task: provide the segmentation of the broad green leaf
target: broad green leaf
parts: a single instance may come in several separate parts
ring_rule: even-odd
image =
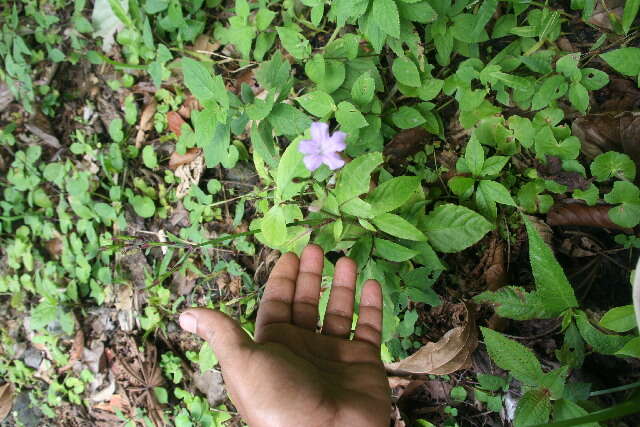
[[[569,88],[568,96],[569,100],[574,108],[583,113],[585,113],[589,106],[589,94],[586,88],[582,84],[578,83],[572,83]]]
[[[633,337],[610,334],[606,334],[595,328],[590,322],[584,312],[578,311],[575,316],[576,322],[581,335],[587,343],[598,353],[610,355],[614,354],[621,349]]]
[[[480,373],[476,375],[481,388],[488,391],[497,391],[501,389],[506,385],[507,385],[507,381],[503,378],[499,376]]]
[[[615,223],[623,227],[632,228],[640,223],[640,189],[630,182],[624,181],[615,181],[613,190],[604,196],[605,201],[612,204],[621,204],[610,209],[608,213],[609,218]]]
[[[400,36],[400,22],[398,9],[396,3],[392,0],[373,0],[372,8],[371,11],[373,19],[380,29],[385,33],[392,37],[399,38]]]
[[[543,374],[540,363],[535,355],[530,349],[519,343],[506,337],[500,333],[487,328],[481,327],[482,332],[488,352],[494,362],[501,368],[507,371],[517,379],[522,382],[528,385],[538,385],[544,374]]]
[[[437,14],[430,4],[426,1],[417,0],[412,2],[402,1],[396,3],[399,11],[400,17],[406,20],[425,24],[433,22],[438,18]]]
[[[615,354],[619,356],[628,356],[640,359],[640,337],[635,337],[629,341],[619,350]]]
[[[352,104],[346,101],[343,101],[338,104],[336,113],[335,114],[336,119],[341,126],[348,130],[362,128],[368,126],[368,123],[365,118],[359,110]]]
[[[604,72],[600,70],[593,68],[581,68],[582,78],[580,82],[585,88],[591,91],[598,90],[604,87],[609,83],[609,79],[608,75]]]
[[[345,58],[351,60],[355,59],[358,55],[358,53],[360,38],[357,34],[345,34],[344,36],[333,41],[325,46],[324,53],[327,58],[334,58],[332,59]]]
[[[541,86],[536,92],[532,100],[532,109],[537,110],[548,106],[550,102],[563,96],[564,96],[568,88],[568,83],[564,77],[556,74],[544,80],[543,84]]]
[[[524,218],[524,222],[527,230],[529,245],[529,256],[533,274],[536,285],[536,294],[541,297],[547,310],[555,315],[559,315],[566,309],[579,306],[574,291],[563,270],[555,258],[551,250],[542,239],[535,228],[528,219]]]
[[[152,169],[158,166],[157,157],[155,153],[155,151],[152,145],[146,145],[143,149],[142,154],[143,162],[146,167],[150,169]]]
[[[363,105],[368,105],[373,99],[375,91],[375,80],[371,77],[369,73],[364,73],[359,76],[354,83],[352,87],[351,92],[352,99],[356,104]]]
[[[628,33],[638,13],[640,6],[640,0],[628,0],[625,2],[622,20],[622,27],[625,34]]]
[[[470,177],[460,176],[453,176],[447,183],[452,192],[462,200],[468,199],[473,193],[475,185],[475,179]]]
[[[298,150],[299,141],[295,141],[288,146],[284,152],[278,166],[275,179],[276,189],[275,191],[276,201],[287,201],[294,197],[306,184],[305,182],[294,181],[295,178],[306,178],[310,176],[309,170],[304,165],[303,160],[303,155]]]
[[[599,56],[609,65],[618,72],[626,76],[637,77],[640,73],[640,48],[632,47],[627,47],[610,51]]]
[[[436,250],[449,253],[461,251],[476,243],[488,232],[494,228],[492,224],[479,214],[469,209],[462,206],[450,204],[444,204],[435,208],[424,220],[420,227],[426,235],[430,243]]]
[[[523,288],[512,286],[505,286],[494,292],[486,291],[474,297],[474,301],[494,304],[496,313],[502,317],[517,320],[526,320],[538,318],[543,318],[554,317],[553,314],[549,315],[544,305],[544,301],[535,292],[531,293],[526,292]]]
[[[153,216],[155,212],[155,205],[152,199],[146,196],[141,196],[137,195],[132,198],[131,203],[135,211],[140,217],[145,218],[149,218]]]
[[[485,160],[480,175],[488,177],[492,176],[496,176],[500,174],[505,165],[510,161],[510,157],[504,156],[492,156]]]
[[[285,214],[282,207],[276,205],[269,209],[263,218],[260,224],[261,233],[266,244],[272,247],[276,247],[281,245],[285,242],[287,235]]]
[[[371,174],[383,161],[381,152],[372,152],[358,157],[344,166],[341,171],[335,189],[335,195],[339,203],[341,204],[369,191]]]
[[[251,139],[251,144],[255,154],[256,152],[270,167],[274,168],[277,167],[276,153],[273,139],[271,126],[265,121],[261,121],[258,125],[257,121],[252,123],[250,135]]]
[[[308,40],[298,31],[289,27],[276,27],[277,32],[284,48],[295,58],[299,60],[303,60],[307,58],[311,55],[311,47]]]
[[[633,305],[627,305],[625,306],[615,307],[606,312],[599,322],[601,326],[612,331],[619,332],[627,332],[637,327]]]
[[[542,424],[546,424],[549,420],[551,409],[551,404],[550,397],[547,391],[543,389],[538,389],[526,392],[519,401],[515,412],[514,427],[524,427]]]
[[[394,60],[392,67],[393,74],[397,81],[405,85],[413,87],[419,87],[422,85],[420,75],[417,66],[408,57],[403,56]]]
[[[571,79],[579,73],[578,64],[579,66],[580,54],[578,53],[572,53],[562,56],[556,63],[556,71],[562,74],[569,79]]]
[[[397,111],[393,113],[392,118],[393,122],[398,128],[403,129],[409,129],[414,128],[421,125],[425,123],[426,121],[422,114],[414,108],[406,106],[401,106]]]
[[[420,182],[420,178],[413,176],[398,176],[390,179],[377,186],[369,195],[366,200],[372,207],[375,213],[380,213],[392,211],[406,203],[416,191],[419,187]]]
[[[423,233],[410,223],[401,217],[390,213],[382,213],[373,218],[372,221],[374,225],[384,232],[399,238],[416,241],[422,241],[426,240],[426,236]]]
[[[466,164],[470,172],[475,176],[480,176],[484,163],[485,157],[484,150],[481,144],[475,139],[471,139],[467,144],[465,151],[464,158],[466,160]]]
[[[509,191],[501,184],[497,182],[488,180],[481,180],[478,187],[478,191],[482,192],[486,198],[495,202],[511,206],[516,206],[515,202],[512,198]]]
[[[280,103],[275,105],[272,111],[269,115],[267,119],[274,129],[278,134],[293,135],[293,136],[301,134],[309,128],[312,120],[304,113],[291,105],[284,103]]]
[[[279,90],[284,86],[290,78],[291,66],[289,62],[283,58],[280,52],[276,51],[269,61],[264,62],[260,65],[255,73],[255,78],[262,87],[272,90],[274,89]]]
[[[187,57],[183,57],[181,61],[185,85],[201,103],[206,104],[212,101],[217,102],[225,111],[229,106],[229,99],[227,91],[221,76],[213,76],[210,72],[204,65],[197,61]]]
[[[626,179],[630,181],[634,181],[636,174],[636,166],[632,159],[626,154],[619,153],[614,151],[610,151],[599,155],[594,159],[590,166],[591,174],[599,181],[605,181],[614,177],[621,179]]]
[[[407,248],[403,246],[387,240],[378,238],[374,238],[374,246],[377,255],[390,261],[397,262],[401,262],[406,261],[417,255],[416,251]]]
[[[325,92],[320,90],[308,93],[296,99],[298,103],[310,113],[318,117],[323,117],[336,109],[336,107],[332,97]]]
[[[578,418],[583,416],[590,415],[587,411],[576,403],[566,399],[559,399],[554,403],[553,410],[553,421],[556,422],[566,420],[570,420],[574,418]],[[600,424],[596,423],[582,423],[579,427],[600,427]]]

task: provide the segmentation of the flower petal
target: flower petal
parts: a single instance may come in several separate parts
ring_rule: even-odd
[[[319,143],[328,139],[329,139],[329,128],[328,124],[320,122],[313,122],[311,125],[311,131],[310,129],[311,136],[313,140]]]
[[[321,165],[323,161],[323,157],[320,155],[306,155],[308,156],[304,156],[303,161],[306,167],[309,171],[313,171],[317,169]]]
[[[335,170],[340,168],[344,166],[345,162],[337,152],[332,152],[330,153],[324,153],[322,156],[322,162],[328,166],[331,170]]]
[[[321,145],[318,141],[312,140],[301,140],[298,146],[298,151],[303,154],[308,155],[316,155],[321,153]]]
[[[338,152],[343,151],[346,147],[345,141],[347,134],[340,131],[335,131],[331,137],[322,144],[322,151],[326,153],[329,152]]]

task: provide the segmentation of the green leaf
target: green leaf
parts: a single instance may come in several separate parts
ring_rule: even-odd
[[[142,154],[143,162],[146,167],[150,169],[152,169],[158,166],[157,157],[155,153],[155,151],[152,145],[146,145],[143,149]]]
[[[295,58],[299,60],[303,60],[307,58],[311,55],[311,47],[308,40],[298,31],[288,27],[276,27],[277,32],[284,48]]]
[[[550,397],[547,391],[543,389],[538,389],[526,392],[519,401],[515,412],[514,427],[525,427],[534,425],[545,424],[549,421],[551,410],[551,404]]]
[[[528,293],[522,287],[509,286],[505,286],[494,292],[486,291],[474,297],[474,301],[494,304],[496,313],[502,317],[517,320],[526,320],[538,318],[556,317],[552,314],[548,314],[543,301],[537,293]]]
[[[397,262],[401,262],[406,261],[414,257],[418,252],[387,240],[378,238],[374,238],[374,245],[377,255],[390,261]]]
[[[276,186],[275,195],[277,201],[287,201],[294,197],[306,184],[300,180],[293,181],[296,178],[306,178],[310,176],[309,170],[304,166],[303,159],[303,155],[298,150],[299,141],[295,141],[286,148],[278,165],[275,181]]]
[[[290,78],[291,66],[289,62],[283,58],[280,52],[276,51],[269,61],[263,62],[259,67],[255,73],[255,77],[259,84],[264,88],[281,90],[286,85]]]
[[[624,346],[632,337],[604,333],[595,328],[590,322],[584,312],[578,311],[575,315],[576,323],[581,335],[584,339],[593,349],[595,351],[602,354],[612,355],[624,347]]]
[[[482,192],[485,198],[493,201],[499,203],[512,206],[516,206],[515,202],[512,198],[509,191],[501,184],[497,182],[488,180],[481,180],[478,187],[478,191]]]
[[[187,87],[192,93],[201,103],[206,104],[212,101],[217,102],[226,111],[229,107],[229,96],[221,76],[212,76],[208,69],[204,65],[197,61],[187,57],[183,57],[181,62],[184,78],[184,82]]]
[[[390,179],[377,186],[369,195],[366,200],[372,207],[375,213],[390,212],[405,204],[418,189],[420,182],[420,178],[413,176],[398,176]]]
[[[488,352],[494,362],[501,368],[509,372],[514,377],[520,381],[528,385],[536,385],[542,380],[543,374],[540,363],[533,352],[528,348],[521,344],[513,340],[506,337],[500,333],[487,328],[481,327],[481,329]]]
[[[310,126],[312,120],[304,113],[291,105],[284,103],[280,103],[275,105],[272,111],[269,115],[267,119],[277,133],[287,135],[298,135],[304,133]]]
[[[372,219],[373,224],[379,229],[384,232],[399,238],[416,241],[425,241],[426,237],[423,233],[410,223],[401,217],[390,213],[382,213]]]
[[[325,92],[320,90],[308,93],[296,99],[298,103],[310,113],[318,117],[323,117],[336,109],[336,107],[332,97]]]
[[[343,101],[338,104],[336,113],[335,114],[336,119],[341,126],[348,130],[359,129],[368,126],[368,123],[365,118],[359,110],[352,104],[346,101]]]
[[[638,13],[640,6],[640,0],[627,0],[625,3],[622,20],[622,27],[625,34],[628,33]]]
[[[351,91],[351,95],[352,99],[356,104],[363,105],[368,105],[373,99],[375,91],[375,80],[371,77],[369,73],[363,73],[357,78],[352,87]]]
[[[430,23],[436,20],[438,16],[437,14],[430,4],[426,1],[417,0],[412,2],[402,1],[396,4],[399,11],[400,17],[406,20],[425,24]]]
[[[508,383],[503,377],[493,375],[480,373],[476,375],[481,388],[488,391],[497,391],[501,389]]]
[[[509,161],[511,157],[503,156],[492,156],[485,160],[480,175],[488,177],[495,176],[499,175],[503,168]]]
[[[560,75],[554,75],[544,80],[541,86],[536,92],[532,100],[532,109],[537,110],[548,106],[550,102],[563,96],[564,96],[568,88],[568,84],[565,78]]]
[[[586,88],[582,84],[578,83],[572,83],[569,88],[568,96],[569,100],[574,108],[583,113],[585,113],[589,106],[589,94]]]
[[[629,341],[619,350],[615,354],[619,356],[628,356],[640,359],[640,337],[635,337]]]
[[[465,151],[464,157],[467,166],[469,170],[473,176],[479,176],[483,168],[485,157],[484,150],[479,142],[473,137],[467,144]]]
[[[640,223],[640,189],[632,183],[625,181],[615,181],[613,190],[604,196],[605,201],[612,204],[616,204],[620,203],[620,205],[614,207],[609,210],[608,215],[613,222],[621,226],[630,228],[634,227]]]
[[[553,417],[554,422],[562,421],[589,415],[589,413],[584,409],[576,403],[566,399],[558,399],[554,404],[553,409],[554,419]],[[600,424],[596,423],[581,423],[579,427],[600,427]]]
[[[640,73],[640,48],[632,47],[627,47],[614,50],[600,55],[601,58],[609,65],[618,72],[626,76],[637,77]]]
[[[109,124],[108,132],[110,137],[114,142],[118,143],[124,141],[124,133],[122,130],[123,123],[121,118],[114,118]]]
[[[448,253],[461,251],[476,243],[488,232],[494,228],[492,224],[476,212],[462,206],[450,204],[444,204],[437,207],[425,218],[421,228],[424,232],[429,240],[430,244],[437,250]]]
[[[579,71],[578,66],[580,57],[580,53],[572,53],[564,56],[559,59],[556,63],[556,71],[562,74],[569,79],[576,75]]]
[[[541,297],[548,311],[559,315],[566,309],[579,306],[574,291],[563,270],[555,258],[551,250],[542,239],[535,228],[528,219],[524,218],[524,222],[527,230],[529,245],[529,256],[533,274],[536,285],[536,294]]]
[[[398,111],[394,112],[392,116],[393,123],[400,129],[409,129],[414,128],[423,124],[427,121],[425,119],[419,111],[411,107],[405,106],[401,106]]]
[[[339,203],[339,205],[369,191],[371,173],[381,164],[383,160],[381,152],[373,152],[358,157],[344,166],[341,171],[335,189],[335,195]]]
[[[599,181],[605,181],[611,178],[616,177],[620,179],[625,179],[631,181],[635,180],[636,172],[636,166],[632,159],[626,154],[619,153],[614,151],[610,151],[599,155],[594,159],[590,166],[591,174]]]
[[[131,203],[135,211],[140,217],[145,218],[149,218],[153,216],[155,212],[155,205],[152,199],[146,196],[135,195],[131,201]]]
[[[264,216],[260,224],[261,233],[266,244],[272,247],[277,247],[283,244],[287,238],[286,221],[283,209],[281,206],[273,206]]]
[[[475,185],[475,179],[470,177],[458,176],[453,176],[447,183],[453,193],[457,196],[462,200],[468,199],[473,193]]]
[[[626,332],[634,329],[637,325],[633,305],[627,305],[625,306],[615,307],[606,312],[599,322],[601,326],[612,331],[619,332]]]
[[[419,72],[417,66],[407,57],[403,56],[398,58],[393,62],[392,71],[394,76],[398,82],[411,87],[420,87],[422,84]]]
[[[373,3],[371,11],[373,20],[382,31],[392,37],[399,38],[400,36],[400,25],[399,12],[396,3],[392,0],[373,0]]]
[[[605,86],[609,83],[609,79],[608,75],[604,72],[600,70],[593,68],[581,68],[582,78],[580,82],[585,88],[591,91],[599,90]]]

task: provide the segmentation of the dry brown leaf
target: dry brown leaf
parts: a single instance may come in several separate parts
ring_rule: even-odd
[[[56,237],[52,239],[45,242],[45,248],[54,261],[59,259],[63,249],[63,244],[60,238]]]
[[[588,206],[580,203],[560,203],[553,206],[547,215],[547,223],[551,226],[577,226],[603,228],[624,231],[629,231],[629,229],[624,228],[612,222],[608,215],[608,211],[613,206],[607,205]]]
[[[463,326],[457,327],[450,330],[437,342],[429,342],[412,355],[398,362],[384,365],[388,370],[397,373],[416,375],[425,374],[444,375],[471,367],[471,356],[478,344],[477,330],[473,314],[469,311],[469,307],[465,306],[467,314],[467,323]]]
[[[546,179],[551,180],[559,184],[567,186],[567,191],[573,191],[577,189],[585,190],[589,189],[590,181],[584,178],[580,173],[577,172],[563,171],[562,161],[560,158],[553,156],[547,156],[547,162],[544,164],[540,163],[537,167],[537,170],[540,177]]]
[[[37,110],[36,113],[29,122],[25,124],[25,127],[32,133],[40,138],[43,143],[55,149],[60,149],[61,145],[59,139],[53,134],[53,130],[48,118],[44,114]]]
[[[0,388],[0,421],[2,421],[7,417],[11,410],[13,404],[14,392],[13,387],[11,383],[4,383]]]
[[[167,112],[167,119],[169,130],[177,136],[181,136],[181,130],[182,124],[186,123],[185,121],[179,113],[174,111]]]
[[[192,111],[196,110],[197,111],[202,109],[202,107],[198,100],[192,95],[188,95],[183,103],[179,108],[178,113],[186,120],[190,118]]]
[[[148,130],[150,130],[153,124],[153,117],[156,112],[157,103],[153,97],[150,102],[146,105],[142,112],[138,129],[135,140],[135,147],[140,148],[145,138],[145,135]]]
[[[597,2],[597,5],[588,21],[588,23],[610,30],[613,30],[610,16],[613,15],[620,21],[622,17],[624,8],[625,0],[607,0],[606,2],[602,1]]]
[[[200,148],[193,147],[188,150],[185,154],[180,154],[176,152],[172,152],[169,162],[169,169],[176,170],[179,166],[191,163],[194,160],[199,156],[201,152]]]
[[[487,266],[483,273],[484,280],[489,290],[495,291],[506,285],[508,277],[507,278],[506,253],[506,246],[504,241],[496,237],[490,248],[490,252],[486,263]]]
[[[383,155],[388,158],[388,164],[396,166],[405,162],[408,157],[421,151],[428,141],[429,134],[423,127],[415,127],[417,128],[408,129],[401,131],[384,147]]]

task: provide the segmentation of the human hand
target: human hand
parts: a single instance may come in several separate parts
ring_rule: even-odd
[[[358,320],[353,341],[349,339],[352,322],[357,269],[354,261],[345,257],[336,262],[334,279],[321,334],[316,333],[321,276],[323,267],[323,253],[321,247],[310,245],[303,250],[300,260],[294,253],[286,253],[279,260],[270,275],[258,310],[254,342],[236,322],[221,312],[205,309],[188,309],[180,315],[181,327],[207,340],[218,358],[229,394],[244,419],[251,427],[300,426],[332,426],[367,427],[388,426],[391,407],[390,392],[380,354],[382,315],[382,296],[380,286],[375,280],[368,280],[363,286]]]

